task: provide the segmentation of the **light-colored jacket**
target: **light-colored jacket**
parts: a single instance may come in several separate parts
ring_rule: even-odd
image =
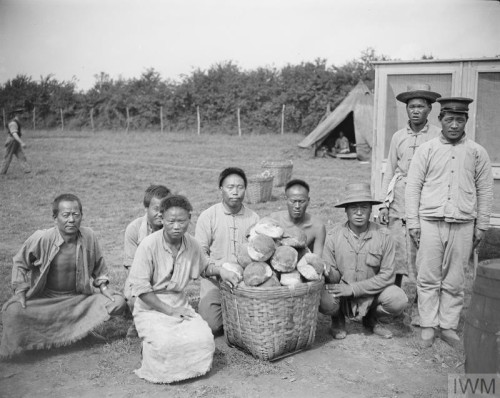
[[[419,219],[434,220],[442,220],[452,223],[462,223],[476,221],[476,227],[482,230],[488,230],[493,198],[493,181],[492,170],[488,154],[482,146],[464,136],[460,141],[452,144],[442,135],[423,144],[417,150],[413,158],[408,175],[406,190],[406,215],[408,228],[420,228]]]

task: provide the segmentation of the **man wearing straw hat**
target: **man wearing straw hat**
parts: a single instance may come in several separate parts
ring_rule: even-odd
[[[222,199],[222,203],[217,203],[201,213],[197,221],[195,232],[195,237],[209,257],[209,264],[203,274],[200,284],[200,300],[198,310],[203,319],[208,323],[213,333],[218,334],[222,333],[223,323],[219,283],[221,279],[228,281],[234,286],[239,282],[237,274],[221,267],[224,262],[236,262],[237,251],[242,243],[246,242],[246,232],[260,219],[257,214],[244,206],[243,202],[247,185],[247,179],[243,170],[236,167],[230,167],[225,169],[220,173],[218,181]]]
[[[6,174],[12,160],[13,156],[17,157],[25,173],[30,173],[31,169],[28,163],[23,149],[27,146],[21,138],[22,135],[21,130],[21,124],[18,115],[22,113],[25,110],[22,108],[18,108],[11,111],[12,118],[8,125],[8,135],[5,144],[6,150],[3,162],[0,171],[0,175]]]
[[[422,143],[439,136],[441,129],[428,123],[428,116],[432,109],[432,105],[440,95],[430,89],[428,84],[408,85],[407,90],[399,94],[395,99],[406,104],[406,110],[409,119],[407,125],[392,136],[382,187],[382,194],[386,195],[383,206],[380,210],[378,217],[380,223],[387,226],[395,242],[395,284],[401,288],[403,276],[409,277],[414,292],[416,282],[417,272],[415,263],[416,255],[416,247],[413,243],[406,228],[405,205],[405,192],[408,170],[415,151]],[[412,318],[412,324],[418,325],[418,316],[415,308]],[[411,303],[416,302],[416,294]]]
[[[394,285],[394,243],[388,230],[384,227],[370,221],[372,206],[382,202],[372,199],[369,183],[353,183],[346,186],[345,199],[334,207],[344,208],[348,219],[346,223],[336,225],[328,234],[323,252],[323,258],[330,266],[326,276],[326,285],[321,297],[320,312],[332,316],[332,334],[335,339],[346,338],[345,317],[362,321],[364,326],[378,336],[391,339],[393,333],[378,322],[378,318],[399,315],[407,305],[407,297],[402,289]]]
[[[409,169],[406,191],[406,217],[410,234],[416,245],[422,248],[417,254],[418,277],[417,281],[418,303],[421,329],[421,345],[426,348],[432,345],[437,327],[441,328],[441,338],[453,347],[460,346],[460,339],[456,332],[464,300],[465,277],[463,268],[467,265],[472,249],[478,245],[489,225],[493,194],[493,181],[491,165],[487,152],[482,146],[466,137],[465,128],[468,118],[468,108],[473,99],[460,97],[438,98],[441,108],[439,117],[442,127],[442,135],[421,145],[416,151]]]

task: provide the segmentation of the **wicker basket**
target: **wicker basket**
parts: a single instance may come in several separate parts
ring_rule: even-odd
[[[278,187],[283,186],[291,179],[293,166],[293,162],[290,160],[285,160],[281,161],[262,161],[262,168],[269,170],[271,174],[275,176],[274,182],[274,186]]]
[[[309,282],[293,286],[289,286],[262,288],[240,287],[232,290],[225,282],[221,285],[223,320],[225,337],[228,345],[237,347],[260,359],[271,360],[299,351],[310,346],[314,342],[321,291],[325,282],[321,281]]]
[[[264,172],[260,175],[257,175],[248,177],[247,184],[245,196],[247,202],[251,204],[269,201],[272,196],[272,192],[274,176],[268,172]]]

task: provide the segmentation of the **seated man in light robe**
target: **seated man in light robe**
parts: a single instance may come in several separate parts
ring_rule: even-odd
[[[106,265],[95,234],[90,228],[80,227],[82,219],[82,206],[79,198],[71,194],[62,194],[54,200],[52,209],[56,227],[45,230],[36,231],[25,243],[13,259],[12,282],[15,295],[5,303],[2,309],[3,331],[0,353],[0,357],[9,357],[25,350],[55,347],[67,345],[85,337],[96,327],[114,315],[121,314],[125,308],[125,300],[119,295],[112,292],[107,286],[109,282]],[[100,290],[100,294],[96,294],[95,288]]]
[[[189,304],[185,293],[185,289],[190,280],[197,279],[208,265],[208,259],[199,243],[186,232],[190,222],[192,208],[188,200],[183,196],[173,195],[162,200],[160,207],[164,228],[153,233],[144,238],[137,249],[129,276],[133,295],[136,297],[133,314],[137,331],[142,341],[143,355],[141,368],[134,372],[140,377],[154,383],[170,383],[203,375],[210,370],[215,349],[214,338],[208,323],[199,316]]]

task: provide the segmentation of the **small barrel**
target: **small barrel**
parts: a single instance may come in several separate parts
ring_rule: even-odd
[[[473,290],[470,305],[467,312],[464,329],[465,371],[466,374],[494,374],[500,371],[500,259],[492,259],[481,262],[477,269],[476,278],[473,285]]]

